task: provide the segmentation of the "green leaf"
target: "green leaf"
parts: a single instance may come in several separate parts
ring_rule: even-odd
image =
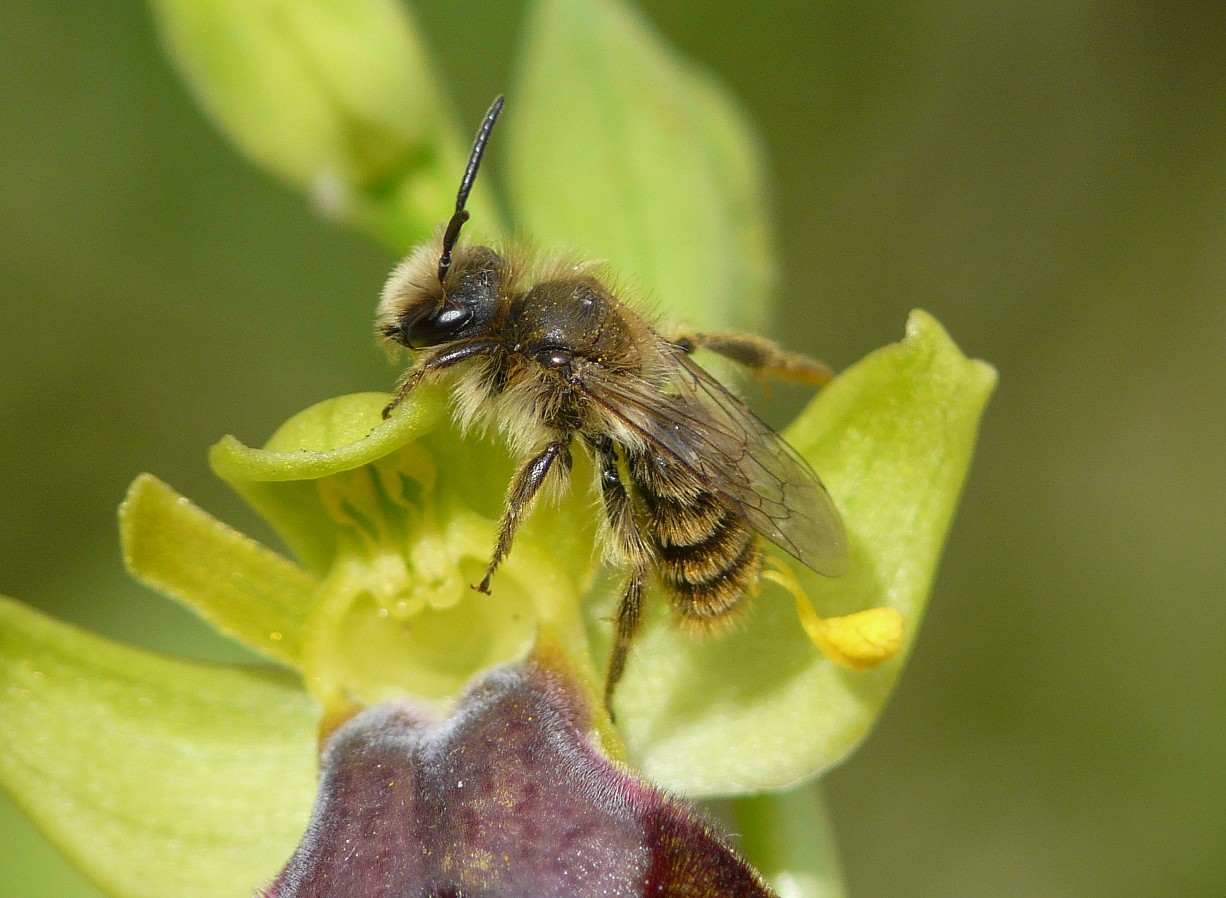
[[[239,148],[276,176],[311,193],[326,215],[357,223],[396,249],[404,250],[427,234],[451,209],[468,149],[448,104],[444,102],[418,29],[403,3],[384,0],[150,0],[167,51],[206,111]],[[472,200],[485,227],[496,228],[497,218],[481,188]]]
[[[0,600],[0,783],[54,844],[103,889],[120,898],[164,898],[169,895],[220,898],[248,895],[270,880],[301,836],[310,811],[314,789],[316,708],[289,677],[273,671],[222,667],[176,661],[112,643],[40,615],[10,600]]]
[[[207,514],[157,478],[147,474],[135,479],[120,509],[120,530],[125,563],[131,573],[143,582],[190,607],[219,630],[254,649],[290,665],[299,664],[303,626],[319,581],[296,565]]]
[[[703,640],[683,635],[658,616],[639,642],[618,697],[619,723],[632,759],[651,780],[691,796],[741,793],[783,788],[818,773],[840,760],[865,736],[890,693],[921,620],[941,550],[972,455],[980,415],[995,382],[995,372],[985,363],[967,360],[932,317],[916,311],[902,342],[876,351],[841,375],[811,404],[785,436],[820,473],[843,516],[850,545],[851,569],[839,579],[824,579],[791,562],[820,615],[840,615],[875,606],[892,606],[904,616],[906,641],[899,655],[871,670],[857,673],[834,665],[816,650],[801,630],[791,598],[773,584],[765,583],[748,622],[731,635]]]
[[[532,5],[516,88],[506,114],[509,187],[519,228],[546,249],[571,248],[587,257],[609,261],[617,275],[642,290],[678,323],[694,327],[733,326],[761,331],[774,268],[757,141],[740,111],[718,83],[667,47],[637,13],[611,0],[540,0]]]

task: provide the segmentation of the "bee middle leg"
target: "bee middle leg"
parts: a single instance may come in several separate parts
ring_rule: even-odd
[[[834,373],[825,363],[801,354],[786,351],[773,341],[757,335],[725,330],[676,334],[670,341],[688,354],[697,349],[707,349],[742,365],[764,380],[769,377],[791,382],[816,386],[824,385],[832,379]]]
[[[482,580],[472,588],[488,595],[492,578],[500,563],[510,550],[516,532],[530,503],[550,473],[556,461],[560,468],[559,477],[568,478],[572,464],[572,458],[569,446],[571,435],[567,435],[562,439],[551,442],[518,472],[509,489],[495,549]]]
[[[602,498],[611,532],[612,553],[630,568],[618,606],[604,692],[604,703],[611,719],[613,693],[624,672],[630,647],[640,627],[647,574],[652,562],[652,552],[639,530],[631,501],[619,474],[615,445],[610,440],[588,441],[598,457]]]

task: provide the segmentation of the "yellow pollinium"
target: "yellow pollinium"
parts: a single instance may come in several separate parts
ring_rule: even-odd
[[[867,670],[894,656],[901,649],[904,633],[903,617],[896,609],[888,607],[874,607],[842,616],[823,618],[819,616],[795,575],[787,566],[773,558],[763,577],[779,585],[793,596],[802,626],[811,640],[831,662],[856,671]]]

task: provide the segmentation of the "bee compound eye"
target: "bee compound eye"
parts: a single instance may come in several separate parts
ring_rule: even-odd
[[[409,322],[404,327],[410,347],[416,349],[436,345],[455,337],[473,315],[470,307],[447,304],[437,313]]]

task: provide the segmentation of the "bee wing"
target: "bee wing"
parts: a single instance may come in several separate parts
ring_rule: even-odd
[[[833,577],[847,569],[846,540],[840,517],[826,489],[806,461],[775,432],[723,386],[679,349],[666,345],[660,348],[661,358],[656,378],[593,376],[582,377],[587,396],[644,441],[655,452],[680,464],[743,515],[749,526],[814,571]]]

